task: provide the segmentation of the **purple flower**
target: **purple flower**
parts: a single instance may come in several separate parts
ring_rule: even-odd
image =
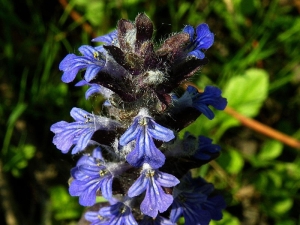
[[[96,147],[93,151],[91,156],[87,155],[82,156],[77,163],[76,167],[72,168],[71,173],[73,180],[69,187],[69,192],[71,196],[79,196],[79,203],[84,206],[91,206],[95,203],[97,191],[101,190],[102,196],[111,201],[112,197],[112,186],[113,178],[121,174],[129,168],[128,164],[122,163],[105,163],[101,153],[100,147]]]
[[[102,42],[109,45],[117,38],[117,30],[115,30],[107,34],[97,37],[91,40],[94,42]]]
[[[225,207],[226,209],[226,203],[221,195],[215,195],[217,196],[209,197],[207,200],[202,206],[203,209],[209,211],[212,220],[221,220],[222,218],[222,211]]]
[[[95,203],[97,190],[101,190],[103,196],[108,199],[112,198],[112,185],[114,174],[116,174],[116,171],[109,170],[106,166],[102,165],[103,161],[97,159],[91,156],[83,156],[78,162],[76,167],[71,170],[71,174],[74,180],[71,183],[69,187],[69,192],[71,196],[79,196],[79,203],[84,206],[91,206]]]
[[[219,145],[213,144],[211,139],[204,136],[199,136],[198,141],[199,146],[194,155],[195,158],[202,160],[207,160],[211,159],[211,155],[217,153],[219,153],[221,148]]]
[[[84,216],[86,220],[90,222],[90,224],[88,225],[103,225],[101,224],[105,223],[105,219],[101,216],[100,216],[98,211],[90,211],[86,212]]]
[[[134,140],[136,141],[135,148],[127,155],[126,159],[132,166],[137,167],[141,167],[144,163],[148,163],[153,169],[157,169],[163,165],[165,161],[165,157],[163,153],[156,147],[153,139],[161,140],[162,141],[167,142],[173,139],[174,135],[172,131],[156,123],[152,118],[148,116],[138,115],[134,120],[132,125],[128,129],[120,138],[120,145],[124,146],[130,142]]]
[[[198,225],[208,225],[211,218],[210,215],[211,214],[207,211],[202,209],[199,205],[199,203],[204,202],[206,198],[206,196],[200,193],[192,193],[184,192],[186,193],[182,193],[175,198],[172,207],[170,215],[170,220],[175,223],[176,223],[178,219],[182,216],[184,217],[185,221],[185,225],[191,225],[189,224]]]
[[[178,99],[174,98],[174,103],[175,107],[174,112],[178,111],[178,109],[183,109],[187,107],[193,107],[195,108],[206,116],[207,118],[212,119],[214,118],[214,114],[213,111],[207,106],[211,105],[215,108],[219,110],[224,110],[227,104],[227,100],[221,96],[221,92],[222,93],[220,89],[216,87],[210,86],[205,87],[205,89],[203,93],[199,93],[197,89],[198,88],[196,88],[192,86],[188,86],[185,93]]]
[[[162,187],[173,187],[179,183],[179,180],[175,176],[155,170],[147,168],[145,168],[142,172],[140,176],[135,182],[128,190],[128,197],[134,197],[139,195],[146,191],[145,197],[140,206],[141,212],[151,217],[155,218],[158,214],[158,212],[162,213],[162,212],[166,211],[173,201],[172,195],[165,193]]]
[[[75,145],[72,151],[72,154],[75,154],[80,151],[87,147],[95,131],[100,130],[112,130],[116,128],[121,126],[119,122],[112,120],[108,118],[95,115],[87,112],[81,109],[75,107],[70,111],[71,116],[75,119],[76,122],[69,123],[64,121],[57,122],[50,127],[51,131],[55,133],[53,140],[53,142],[59,150],[66,154],[72,146]]]
[[[143,220],[138,224],[141,225],[176,225],[176,223],[173,223],[169,220],[161,216],[156,216],[158,217],[154,218],[148,216],[144,216]]]
[[[121,225],[136,225],[138,224],[134,218],[133,214],[132,216],[131,208],[125,204],[121,202],[117,202],[117,203],[112,205],[108,207],[104,207],[99,210],[99,215],[104,218],[105,218],[105,222],[104,220],[103,225],[114,225],[112,224]]]
[[[82,86],[87,85],[91,87],[86,91],[85,96],[86,99],[88,99],[91,95],[98,94],[104,95],[102,96],[107,99],[114,93],[111,90],[100,85],[95,83],[88,83],[87,81],[83,80],[82,80],[75,84],[77,85],[74,86]]]
[[[213,192],[214,188],[212,184],[207,183],[204,179],[200,178],[192,178],[189,172],[181,181],[179,185],[174,188],[173,192],[174,200],[171,211],[170,216],[171,221],[175,222],[182,216],[184,217],[186,225],[192,224],[199,225],[209,224],[211,219],[218,220],[222,218],[221,210],[225,208],[226,204],[222,197],[217,195],[213,197],[208,196]]]
[[[209,28],[207,24],[204,23],[199,25],[196,28],[196,33],[195,35],[195,30],[192,26],[188,25],[183,29],[183,32],[185,32],[189,34],[191,43],[189,47],[188,46],[189,52],[190,50],[189,55],[192,55],[200,59],[204,59],[205,55],[202,50],[206,50],[211,47],[214,41],[214,33],[210,32]]]
[[[84,45],[79,48],[79,51],[84,55],[82,56],[77,56],[74,54],[68,54],[61,62],[59,66],[59,69],[64,72],[62,76],[62,81],[66,83],[68,83],[74,80],[78,72],[82,69],[86,69],[85,75],[84,77],[87,82],[91,81],[104,66],[105,64],[105,53],[103,49],[103,52],[98,50],[90,46]]]

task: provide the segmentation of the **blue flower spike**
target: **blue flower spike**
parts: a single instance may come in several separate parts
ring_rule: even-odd
[[[91,40],[97,46],[82,45],[79,49],[81,55],[69,54],[61,61],[59,68],[63,73],[61,80],[66,83],[73,82],[78,74],[82,73],[80,81],[74,86],[88,86],[84,97],[93,102],[93,108],[100,112],[99,114],[90,113],[82,109],[74,107],[70,112],[73,122],[60,121],[52,125],[50,129],[54,134],[53,143],[62,153],[81,155],[75,167],[71,169],[71,176],[69,184],[69,195],[79,197],[79,205],[91,207],[85,214],[85,220],[91,225],[176,225],[183,217],[186,225],[208,225],[211,220],[220,220],[226,204],[222,196],[214,194],[214,186],[199,177],[191,177],[189,170],[197,168],[220,155],[220,147],[209,138],[202,136],[195,137],[187,132],[182,139],[178,133],[202,115],[212,120],[215,115],[210,106],[220,111],[226,107],[227,101],[217,87],[209,86],[201,93],[194,87],[188,86],[183,95],[178,95],[181,91],[180,85],[197,73],[208,62],[205,58],[205,53],[214,43],[214,35],[205,23],[199,25],[195,28],[189,25],[185,26],[182,32],[172,34],[158,45],[153,38],[155,27],[147,15],[140,13],[133,22],[122,18],[118,23],[116,30]],[[99,203],[97,196],[101,196],[108,201]],[[90,98],[100,94],[100,98]]]

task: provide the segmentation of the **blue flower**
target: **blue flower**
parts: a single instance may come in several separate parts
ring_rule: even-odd
[[[69,192],[71,196],[79,196],[79,203],[84,206],[91,206],[95,203],[97,190],[101,190],[103,196],[108,199],[112,198],[112,184],[115,171],[113,172],[103,165],[104,162],[95,158],[91,156],[84,156],[77,162],[77,166],[72,169],[71,173],[73,180],[69,187]]]
[[[141,212],[144,214],[154,218],[158,215],[158,212],[162,213],[162,212],[166,211],[173,201],[172,195],[165,193],[162,187],[173,187],[179,183],[179,180],[175,176],[155,170],[149,168],[145,168],[148,166],[144,166],[144,170],[142,172],[140,176],[135,182],[128,190],[128,197],[134,197],[139,195],[146,191],[145,197],[140,206]]]
[[[85,76],[84,74],[84,79],[88,82],[92,80],[97,74],[100,70],[101,71],[105,64],[105,51],[100,49],[96,49],[90,46],[84,45],[79,48],[79,51],[84,55],[82,56],[77,56],[74,54],[68,54],[61,62],[59,66],[59,69],[64,72],[62,76],[62,80],[63,82],[68,83],[74,80],[78,72],[83,69],[86,69]]]
[[[84,216],[86,220],[90,222],[90,224],[88,225],[103,225],[101,224],[105,223],[105,219],[101,216],[100,216],[98,211],[90,211],[86,212]]]
[[[81,109],[75,107],[70,111],[71,116],[75,119],[76,122],[69,123],[64,121],[57,122],[50,127],[51,131],[55,133],[53,140],[53,142],[59,150],[60,149],[63,153],[67,153],[73,145],[75,145],[72,151],[72,154],[75,154],[80,151],[87,147],[95,131],[100,130],[112,130],[116,128],[121,126],[119,122],[112,120],[108,118],[95,115],[87,112]]]
[[[154,218],[148,216],[144,216],[143,220],[138,224],[141,225],[176,225],[176,223],[174,223],[167,219],[161,216],[156,216],[158,217]]]
[[[129,169],[129,165],[124,163],[105,163],[101,153],[100,147],[98,147],[93,150],[92,155],[83,155],[77,163],[76,167],[71,169],[71,174],[73,179],[69,187],[69,192],[71,196],[79,196],[79,203],[84,206],[91,206],[95,204],[96,196],[97,192],[101,190],[102,196],[109,200],[113,199],[112,196],[112,186],[113,178],[121,174],[128,169]]]
[[[202,160],[207,160],[211,159],[211,154],[219,153],[221,149],[221,148],[219,145],[213,144],[211,139],[204,136],[199,136],[198,141],[199,146],[198,147],[194,155],[195,158]]]
[[[192,26],[188,25],[183,29],[183,32],[185,32],[189,34],[191,43],[189,47],[188,46],[189,52],[190,50],[189,55],[192,55],[200,59],[204,59],[205,55],[202,50],[206,50],[211,47],[214,41],[214,33],[210,32],[209,28],[207,24],[204,23],[199,25],[196,28],[196,36],[195,34],[195,30]]]
[[[193,107],[195,108],[206,116],[207,118],[212,119],[214,118],[214,114],[213,111],[207,106],[211,105],[215,108],[219,110],[224,110],[227,104],[227,100],[221,96],[222,92],[219,88],[213,86],[209,86],[205,87],[205,89],[203,93],[199,93],[197,89],[198,88],[196,88],[192,86],[188,86],[185,93],[178,99],[174,98],[173,97],[175,107],[173,111],[176,113],[179,109],[183,109],[187,107]]]
[[[170,216],[171,221],[175,222],[182,216],[184,217],[186,225],[194,224],[197,225],[204,225],[209,224],[210,220],[221,220],[222,216],[221,210],[225,208],[226,204],[222,197],[218,195],[212,197],[208,196],[213,192],[214,188],[212,184],[208,183],[202,178],[192,178],[189,172],[181,181],[180,184],[173,189],[174,202],[173,202],[171,211]]]
[[[86,91],[85,96],[86,100],[87,99],[92,95],[97,94],[101,94],[104,98],[108,99],[113,93],[113,91],[98,84],[94,83],[88,83],[87,81],[83,80],[82,80],[75,84],[75,86],[80,86],[87,85],[91,87]]]
[[[167,142],[173,139],[174,135],[172,131],[156,123],[152,118],[148,116],[138,115],[134,120],[132,125],[128,129],[120,138],[119,144],[123,146],[134,140],[136,141],[135,148],[127,155],[126,159],[132,166],[137,167],[141,167],[144,163],[148,163],[153,169],[157,169],[163,165],[165,161],[165,157],[163,153],[156,147],[153,139],[161,140],[162,141]]]
[[[121,202],[117,202],[117,203],[112,205],[108,207],[104,207],[99,210],[99,215],[105,219],[105,220],[102,225],[136,225],[138,224],[134,218],[133,214],[132,216],[131,208],[125,204]]]
[[[175,223],[176,223],[178,219],[182,216],[184,217],[185,221],[185,225],[191,225],[189,224],[198,225],[208,225],[211,218],[209,212],[203,209],[199,206],[199,203],[203,203],[206,199],[208,197],[200,193],[193,193],[183,192],[175,198],[172,207],[170,215],[170,220]]]
[[[226,203],[221,195],[215,195],[217,196],[209,197],[207,200],[202,206],[203,209],[209,211],[212,220],[221,220],[222,218],[222,211],[225,207],[226,209]]]
[[[117,35],[117,30],[115,30],[107,34],[97,37],[91,40],[94,42],[102,42],[109,45],[112,44],[115,39],[116,39]]]

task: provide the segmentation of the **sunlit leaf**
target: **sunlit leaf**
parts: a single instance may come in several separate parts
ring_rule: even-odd
[[[283,148],[283,144],[281,142],[274,140],[270,140],[265,142],[262,148],[259,152],[257,156],[258,160],[271,160],[277,158],[281,153]]]
[[[228,173],[232,174],[236,174],[240,172],[244,165],[244,160],[242,156],[238,151],[234,150],[229,150],[227,151],[222,153],[220,157],[217,160],[217,161]]]
[[[61,186],[56,186],[52,188],[51,187],[50,194],[52,207],[54,211],[54,215],[57,221],[58,220],[73,219],[77,219],[81,216],[82,210],[81,206],[78,205],[77,198],[75,198],[71,197],[65,187]]]
[[[279,214],[283,214],[287,212],[289,210],[290,210],[293,204],[293,200],[290,198],[284,198],[280,200],[275,202],[274,203],[272,208],[275,213]]]
[[[234,77],[228,82],[224,89],[223,96],[227,98],[229,106],[233,107],[235,110],[243,115],[250,117],[256,116],[259,110],[267,96],[268,90],[268,75],[266,71],[261,69],[251,68],[253,69],[246,70],[244,74],[240,76]]]

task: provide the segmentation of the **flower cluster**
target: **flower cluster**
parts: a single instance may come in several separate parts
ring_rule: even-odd
[[[227,102],[217,87],[209,86],[202,92],[189,85],[183,93],[180,85],[187,79],[191,77],[206,63],[205,52],[214,43],[214,35],[206,24],[201,24],[195,28],[188,25],[180,32],[172,35],[159,46],[155,45],[152,38],[154,28],[150,19],[143,13],[137,16],[134,22],[126,20],[120,20],[115,31],[91,40],[104,43],[97,47],[84,45],[78,49],[82,55],[68,54],[60,64],[59,69],[63,72],[62,81],[66,83],[74,81],[78,73],[84,72],[76,86],[89,85],[85,98],[99,94],[104,98],[102,112],[90,113],[78,108],[72,108],[71,115],[76,122],[59,121],[51,126],[51,130],[55,135],[52,141],[62,153],[83,154],[71,172],[69,191],[70,195],[79,197],[79,203],[84,206],[92,206],[96,204],[96,196],[100,195],[107,199],[107,203],[97,211],[88,211],[84,218],[93,225],[112,224],[170,225],[176,223],[180,217],[184,217],[186,224],[208,224],[210,220],[221,220],[221,210],[225,208],[225,203],[221,196],[215,195],[213,185],[208,183],[201,178],[192,178],[188,170],[201,166],[220,155],[220,146],[212,144],[212,140],[203,136],[195,137],[187,132],[181,140],[177,133],[202,115],[210,119],[215,118],[210,106],[222,111],[226,106]]]

